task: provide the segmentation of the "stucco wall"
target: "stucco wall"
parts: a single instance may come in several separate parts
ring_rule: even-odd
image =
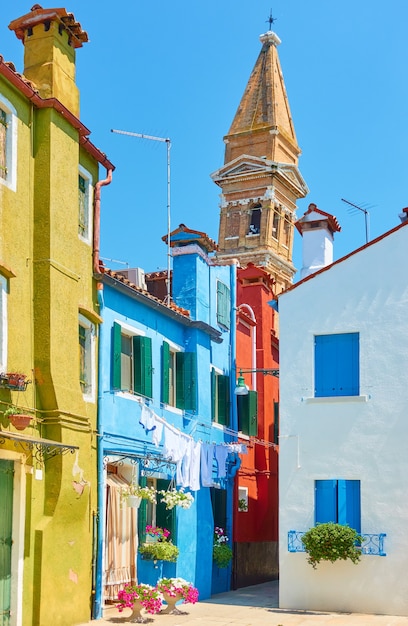
[[[408,303],[408,287],[404,270],[408,240],[408,228],[403,227],[280,297],[281,428],[280,443],[280,607],[285,608],[349,611],[403,615],[408,613],[407,554],[408,500],[408,458],[406,451],[408,428],[405,372],[408,366],[408,333],[406,326]],[[361,480],[361,533],[386,533],[385,545],[386,557],[363,555],[358,565],[345,562],[319,564],[315,572],[307,562],[305,554],[287,552],[287,535],[289,530],[305,531],[314,524],[314,480],[333,478]],[[314,334],[358,332],[360,336],[360,397],[314,399]]]

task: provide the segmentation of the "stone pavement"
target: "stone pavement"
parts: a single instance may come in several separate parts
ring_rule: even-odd
[[[404,617],[347,613],[336,613],[278,609],[278,582],[274,581],[216,595],[209,599],[193,605],[181,605],[182,613],[167,615],[151,615],[145,614],[146,623],[152,626],[270,626],[318,626],[322,625],[335,626],[408,626],[408,616]],[[78,626],[106,626],[135,624],[128,619],[131,613],[129,608],[120,613],[114,607],[106,608],[103,620],[93,621]]]

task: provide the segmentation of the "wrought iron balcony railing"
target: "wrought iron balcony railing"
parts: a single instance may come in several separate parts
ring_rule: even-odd
[[[364,539],[361,545],[361,553],[365,555],[387,556],[384,550],[384,539],[387,533],[371,534],[362,533],[361,535]],[[288,552],[305,552],[305,548],[301,539],[304,534],[304,531],[289,530],[288,533]]]

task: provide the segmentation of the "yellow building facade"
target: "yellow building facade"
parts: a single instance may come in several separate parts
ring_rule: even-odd
[[[96,497],[97,339],[100,320],[97,301],[100,187],[110,182],[113,165],[89,140],[89,130],[79,121],[79,95],[75,80],[75,54],[87,39],[86,33],[66,9],[43,9],[36,4],[30,13],[13,21],[9,27],[24,44],[24,72],[20,74],[0,57],[0,501],[0,623],[4,625],[71,625],[90,618]],[[13,413],[27,414],[26,424],[19,423]],[[99,165],[106,169],[107,177],[99,181]]]

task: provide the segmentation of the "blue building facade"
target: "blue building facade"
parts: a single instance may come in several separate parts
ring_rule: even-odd
[[[179,576],[191,582],[198,588],[201,600],[230,588],[231,566],[219,569],[213,565],[212,556],[214,526],[222,526],[232,541],[232,500],[234,476],[239,463],[236,438],[237,422],[234,398],[235,376],[235,330],[236,266],[216,264],[212,258],[216,244],[204,234],[181,225],[170,237],[173,258],[172,299],[168,304],[153,294],[164,282],[147,275],[147,290],[142,273],[105,271],[100,286],[100,313],[103,319],[100,332],[98,431],[98,538],[96,554],[94,618],[100,618],[105,601],[114,601],[120,588],[127,582],[137,581],[153,584],[162,576]],[[182,487],[195,498],[190,508],[166,509],[159,495],[156,504],[143,500],[138,509],[129,509],[122,495],[129,485],[147,486],[160,491]],[[146,560],[141,557],[137,547],[146,540],[146,524],[170,530],[170,539],[180,550],[176,562]]]

